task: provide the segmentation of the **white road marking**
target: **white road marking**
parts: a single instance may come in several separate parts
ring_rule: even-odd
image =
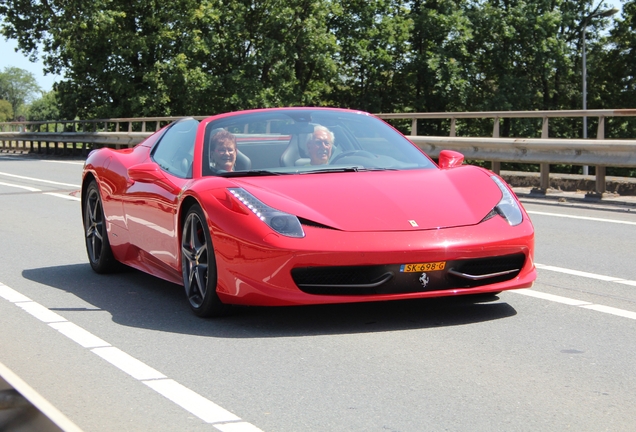
[[[104,359],[126,373],[139,380],[144,380],[166,378],[166,376],[142,362],[115,347],[109,346],[108,347],[94,348],[91,351]]]
[[[80,197],[76,197],[68,194],[64,194],[51,192],[43,192],[43,194],[74,201],[81,201]],[[14,184],[2,182],[0,182],[0,185],[24,189],[33,192],[42,192],[41,189],[34,188],[32,187]]]
[[[78,197],[73,196],[66,194],[55,193],[45,192],[44,195],[48,195],[57,197],[69,200],[76,201],[80,201],[82,200]]]
[[[85,348],[92,348],[91,351],[117,368],[138,380],[181,407],[222,432],[264,432],[258,428],[193,391],[173,380],[166,377],[165,375],[82,328],[67,320],[61,316],[0,282],[0,297],[16,305]]]
[[[42,160],[39,162],[50,163],[68,164],[79,165],[84,165],[84,162],[72,161],[62,161],[46,160]]]
[[[603,305],[595,304],[588,302],[544,293],[530,289],[519,289],[507,291],[509,292],[547,300],[555,302],[583,308],[631,319],[636,320],[636,312],[621,309]]]
[[[545,270],[567,274],[582,277],[599,280],[624,284],[629,285],[636,285],[636,281],[633,281],[615,277],[580,271],[564,268],[553,266],[543,265],[538,263],[534,263],[537,269]]]
[[[589,305],[593,303],[569,298],[550,294],[537,291],[530,289],[519,289],[510,291],[512,292],[551,301],[568,305],[574,306],[578,306]]]
[[[636,225],[636,222],[630,221],[626,221],[610,219],[599,218],[569,215],[553,213],[536,211],[527,211],[528,214],[531,214],[558,217],[575,219],[603,222],[632,225]]]
[[[520,289],[508,291],[510,292],[550,301],[583,308],[622,317],[636,320],[636,312],[621,309],[612,307],[560,296],[541,292],[531,289]],[[636,281],[629,280],[603,275],[558,267],[539,264],[535,263],[537,269],[552,271],[587,278],[636,286]]]
[[[59,322],[48,324],[50,326],[85,348],[107,347],[111,345],[82,328],[71,322],[66,321],[64,322]]]
[[[0,297],[2,297],[6,300],[12,303],[23,302],[27,302],[31,300],[22,294],[12,289],[0,282]]]
[[[234,421],[241,421],[239,417],[217,405],[182,385],[171,379],[161,379],[163,380],[144,381],[145,384],[175,403],[208,423],[218,423]]]
[[[15,303],[16,305],[24,310],[41,321],[47,323],[57,322],[61,322],[66,321],[63,317],[43,306],[37,303],[32,301],[22,302]]]
[[[0,185],[11,187],[19,188],[27,190],[33,192],[41,192],[41,190],[39,189],[27,186],[12,184],[10,183],[0,182]]]
[[[245,422],[234,422],[232,423],[217,424],[213,426],[222,432],[259,432],[260,430],[253,425],[249,423]]]
[[[0,171],[0,175],[15,178],[32,181],[49,184],[50,184],[73,187],[73,188],[77,188],[82,187],[79,185],[66,183],[53,181],[49,180],[35,178],[17,175],[1,172]]]
[[[588,309],[594,310],[600,312],[611,314],[619,316],[636,320],[636,312],[628,311],[608,306],[601,305],[595,304],[588,305],[584,305],[581,307]]]

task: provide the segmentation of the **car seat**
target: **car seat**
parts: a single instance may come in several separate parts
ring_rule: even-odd
[[[287,147],[280,156],[280,165],[284,167],[301,166],[310,164],[310,160],[307,148],[307,143],[314,129],[315,124],[311,123],[296,123],[298,124],[289,125],[283,129],[280,133],[292,135],[290,141]]]

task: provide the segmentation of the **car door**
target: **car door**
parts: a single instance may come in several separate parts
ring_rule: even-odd
[[[141,264],[158,269],[167,266],[180,273],[177,216],[178,196],[185,185],[192,177],[192,163],[196,134],[199,122],[189,117],[174,123],[153,148],[150,155],[150,160],[129,168],[130,185],[126,192],[124,202],[124,213],[132,244],[137,248],[139,255],[136,260]]]

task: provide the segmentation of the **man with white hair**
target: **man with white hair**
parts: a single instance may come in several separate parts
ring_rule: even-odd
[[[310,158],[310,165],[317,165],[328,164],[332,151],[334,139],[334,134],[327,128],[320,125],[314,126],[314,131],[311,137],[307,143],[307,148]]]

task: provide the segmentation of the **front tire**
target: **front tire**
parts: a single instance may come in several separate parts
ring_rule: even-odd
[[[100,274],[109,273],[115,271],[119,268],[119,264],[114,258],[106,230],[105,219],[99,188],[96,181],[94,180],[87,186],[85,197],[85,202],[83,214],[83,220],[85,236],[85,242],[90,265],[95,272]]]
[[[216,264],[212,242],[206,218],[200,206],[196,203],[188,210],[183,227],[181,239],[182,269],[184,288],[192,311],[199,317],[216,317],[224,315],[229,311],[230,306],[222,303],[216,292],[217,279]]]

